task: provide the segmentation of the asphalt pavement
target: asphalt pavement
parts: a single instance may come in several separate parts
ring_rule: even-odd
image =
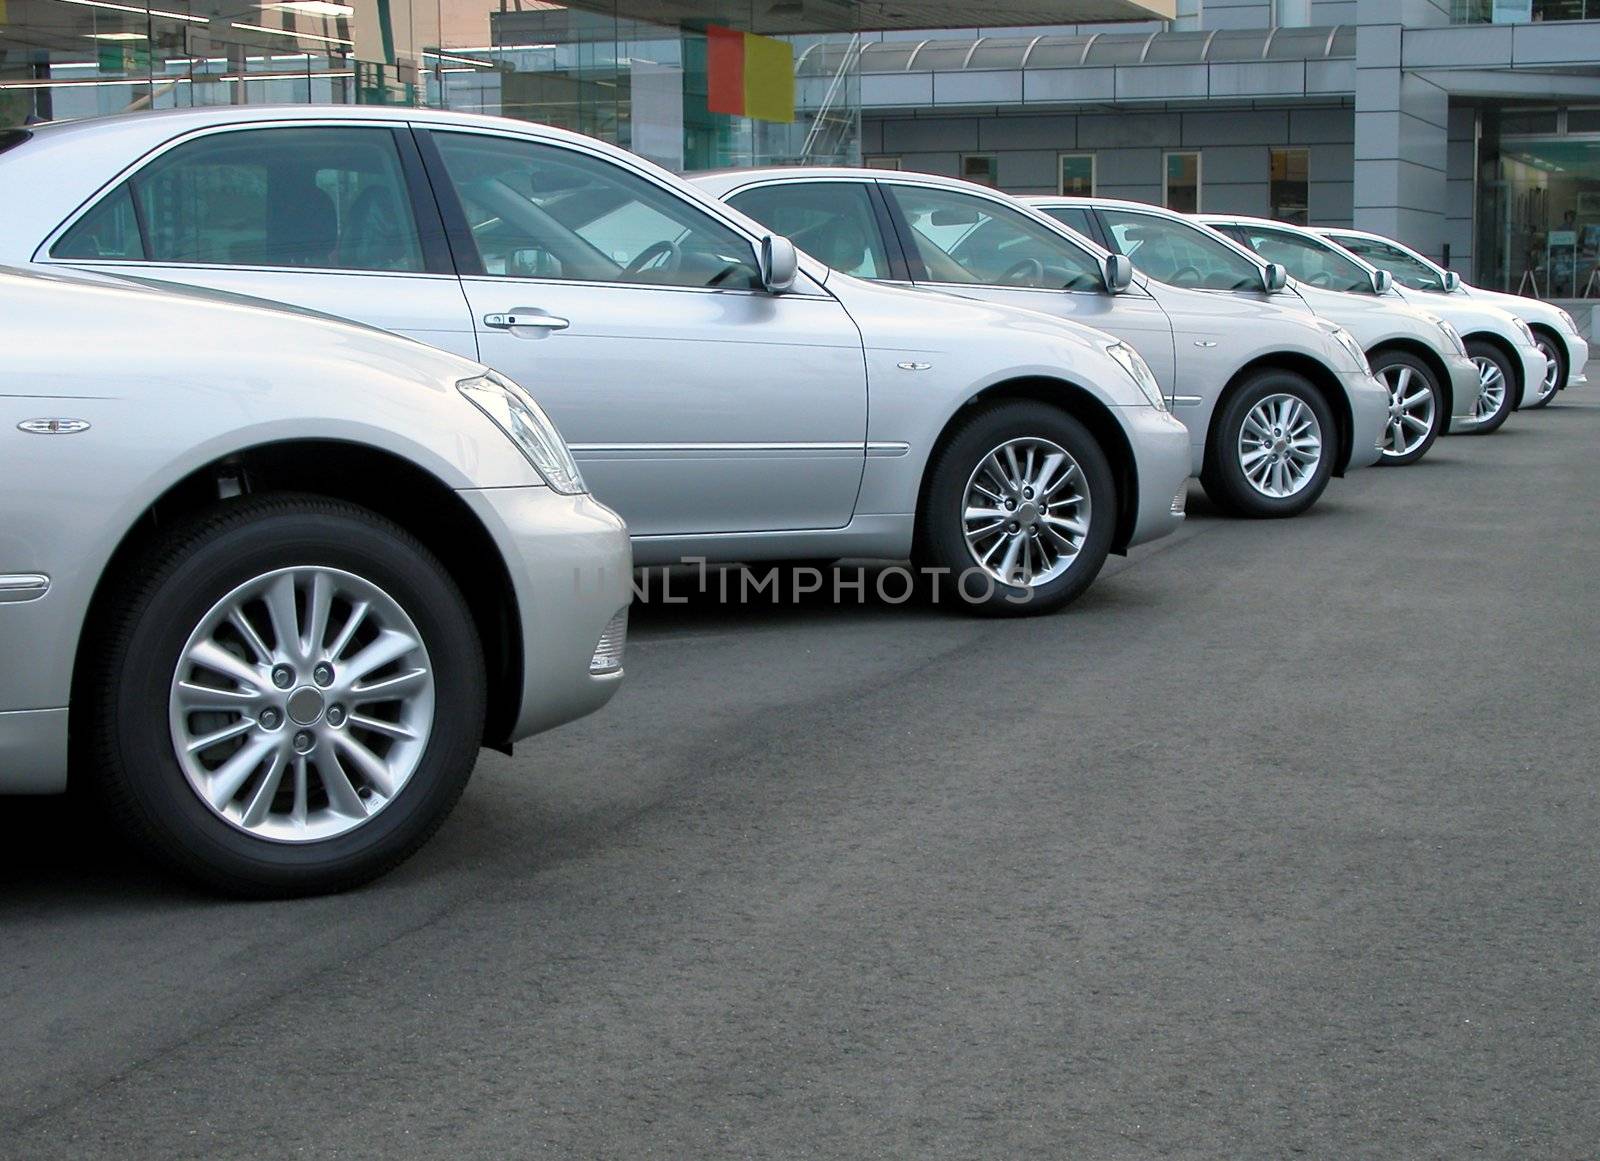
[[[735,606],[712,597],[636,606],[626,688],[603,713],[484,760],[455,816],[418,857],[381,882],[343,897],[243,905],[206,898],[140,864],[62,800],[0,801],[0,1154],[9,1157],[441,1156],[623,1158],[1593,1158],[1600,1149],[1600,680],[1600,385],[1512,419],[1498,435],[1443,439],[1419,466],[1356,472],[1294,522],[1242,522],[1209,515],[1197,489],[1182,533],[1111,564],[1085,598],[1062,616],[1000,623],[876,599]]]

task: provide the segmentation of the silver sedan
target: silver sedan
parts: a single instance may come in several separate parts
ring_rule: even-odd
[[[1090,584],[1108,554],[1175,529],[1190,465],[1187,432],[1170,414],[1142,357],[1104,332],[1004,307],[872,285],[798,258],[791,244],[655,166],[596,140],[524,122],[416,109],[234,108],[191,109],[34,128],[0,153],[0,260],[120,273],[245,293],[356,319],[476,358],[532,387],[566,436],[595,493],[628,520],[639,562],[914,556],[986,612],[1040,612],[1066,604]]]
[[[176,868],[229,893],[293,894],[347,887],[395,865],[428,838],[459,798],[481,746],[500,747],[600,708],[620,682],[632,560],[622,521],[590,496],[557,431],[520,387],[474,363],[366,328],[193,292],[179,297],[111,282],[0,271],[0,318],[7,336],[7,385],[0,404],[0,793],[54,793],[81,777],[133,837]]]

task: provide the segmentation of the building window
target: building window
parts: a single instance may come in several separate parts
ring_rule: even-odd
[[[1304,148],[1275,148],[1270,150],[1270,179],[1269,194],[1272,218],[1291,224],[1305,225],[1309,223],[1308,202],[1309,187],[1308,182],[1309,150]]]
[[[961,156],[961,178],[992,188],[997,188],[997,156],[992,154],[969,154]]]
[[[902,167],[902,161],[899,156],[883,155],[869,155],[864,157],[863,163],[866,168],[899,171]]]
[[[1062,154],[1059,158],[1058,193],[1073,196],[1093,196],[1095,192],[1095,154]]]
[[[1311,7],[1310,0],[1273,0],[1272,10],[1274,27],[1295,28],[1311,25]]]
[[[1199,213],[1201,202],[1201,154],[1197,151],[1177,151],[1164,154],[1163,191],[1163,204],[1166,208],[1183,213]]]

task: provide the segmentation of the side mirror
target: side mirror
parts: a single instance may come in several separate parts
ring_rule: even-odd
[[[1445,271],[1443,274],[1443,288],[1446,293],[1453,293],[1460,289],[1461,285],[1460,275],[1453,271]]]
[[[798,253],[792,242],[780,235],[767,235],[761,240],[759,261],[761,282],[764,290],[773,294],[782,294],[792,289],[798,275]]]
[[[1288,271],[1283,265],[1276,263],[1268,263],[1262,270],[1261,274],[1263,290],[1269,294],[1281,292],[1288,284]]]
[[[1133,265],[1127,256],[1120,254],[1108,254],[1104,260],[1103,279],[1108,292],[1114,294],[1122,293],[1130,287],[1133,274]]]
[[[1372,271],[1371,280],[1373,293],[1380,296],[1389,293],[1393,285],[1393,277],[1390,271],[1380,269]]]

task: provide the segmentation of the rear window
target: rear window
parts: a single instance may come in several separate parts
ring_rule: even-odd
[[[22,129],[0,129],[0,155],[32,138],[32,133]]]

